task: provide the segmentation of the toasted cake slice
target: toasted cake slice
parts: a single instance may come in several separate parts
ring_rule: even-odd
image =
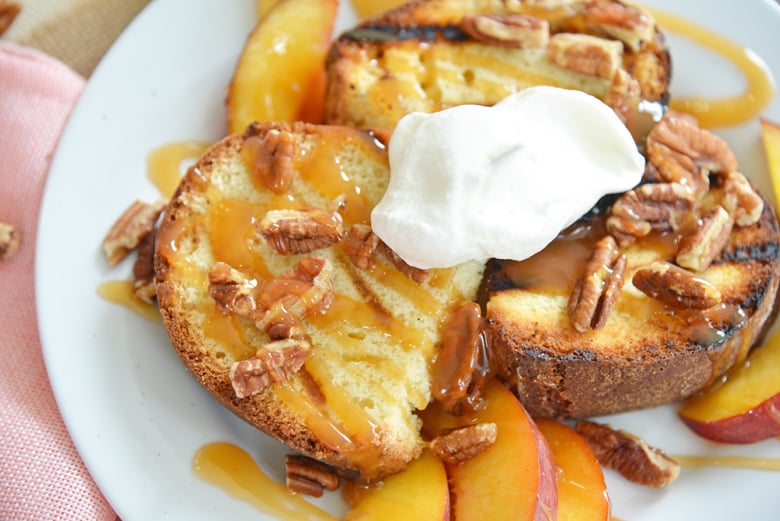
[[[537,255],[523,262],[493,261],[486,270],[487,319],[500,378],[514,389],[533,416],[584,417],[655,406],[686,397],[713,383],[744,358],[764,328],[775,304],[780,270],[780,233],[775,211],[737,169],[737,161],[725,143],[684,116],[668,114],[650,134],[647,143],[648,166],[644,184],[598,207]]]
[[[389,175],[385,146],[372,135],[359,130],[302,124],[255,125],[212,146],[187,174],[164,213],[157,236],[155,264],[158,301],[173,344],[192,374],[218,399],[245,420],[300,452],[368,479],[398,471],[419,454],[423,445],[415,410],[425,408],[432,398],[429,365],[440,344],[439,327],[456,303],[474,298],[484,266],[474,262],[451,269],[423,271],[406,266],[369,231],[369,212],[385,190]]]
[[[638,114],[666,101],[670,76],[670,60],[664,41],[650,13],[615,0],[416,0],[363,22],[355,28],[342,34],[332,46],[327,63],[326,122],[362,128],[392,128],[403,115],[415,111],[432,112],[458,104],[493,104],[510,94],[534,85],[548,85],[585,91],[601,99],[614,108],[637,134],[643,134]]]

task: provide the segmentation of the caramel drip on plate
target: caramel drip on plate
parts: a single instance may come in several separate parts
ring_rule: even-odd
[[[292,493],[283,485],[274,481],[266,475],[251,456],[244,450],[230,443],[216,442],[204,446],[197,451],[193,459],[192,470],[197,477],[219,488],[235,498],[251,505],[258,510],[269,514],[280,520],[289,521],[307,520],[312,521],[337,521],[337,518],[305,500],[302,496]]]
[[[161,317],[156,307],[137,298],[134,293],[132,281],[126,280],[110,280],[102,283],[98,286],[97,291],[98,295],[105,300],[125,307],[145,318],[154,321],[159,321]]]
[[[670,105],[673,109],[692,114],[698,119],[700,126],[707,128],[741,124],[756,117],[769,105],[774,96],[775,88],[771,72],[763,61],[753,52],[719,34],[683,18],[670,13],[652,8],[645,8],[652,13],[662,30],[677,33],[703,46],[716,52],[733,63],[743,74],[747,83],[745,90],[739,94],[718,99],[702,97],[682,98],[672,97]]]
[[[711,466],[770,471],[780,471],[780,458],[762,458],[739,456],[698,456],[676,455],[672,457],[684,467],[707,467]]]
[[[166,198],[172,197],[182,178],[182,168],[186,161],[196,161],[208,147],[208,143],[197,141],[178,141],[165,144],[153,150],[147,157],[147,176],[157,188],[162,196]]]

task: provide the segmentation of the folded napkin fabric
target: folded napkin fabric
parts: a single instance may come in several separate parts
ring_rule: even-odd
[[[12,224],[21,235],[21,245],[16,255],[0,263],[0,520],[113,520],[117,517],[98,489],[79,457],[60,416],[46,374],[39,341],[35,310],[34,287],[34,262],[36,231],[41,198],[51,158],[67,118],[84,86],[84,79],[60,62],[38,51],[0,40],[0,221]]]

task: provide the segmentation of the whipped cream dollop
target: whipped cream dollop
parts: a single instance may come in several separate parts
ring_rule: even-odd
[[[603,195],[629,190],[639,183],[644,169],[644,158],[638,151],[630,133],[611,108],[593,96],[582,92],[550,87],[533,87],[509,96],[494,106],[461,105],[432,114],[413,113],[402,118],[393,133],[389,146],[391,174],[388,189],[371,214],[372,228],[379,237],[408,263],[419,268],[449,267],[471,260],[482,261],[491,258],[522,260],[541,250],[563,230],[592,208]]]

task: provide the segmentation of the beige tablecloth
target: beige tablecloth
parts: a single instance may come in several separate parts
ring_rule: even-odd
[[[85,77],[89,76],[101,58],[120,33],[150,0],[15,0],[21,7],[21,12],[2,38],[21,44],[38,49],[70,66],[73,70]]]

